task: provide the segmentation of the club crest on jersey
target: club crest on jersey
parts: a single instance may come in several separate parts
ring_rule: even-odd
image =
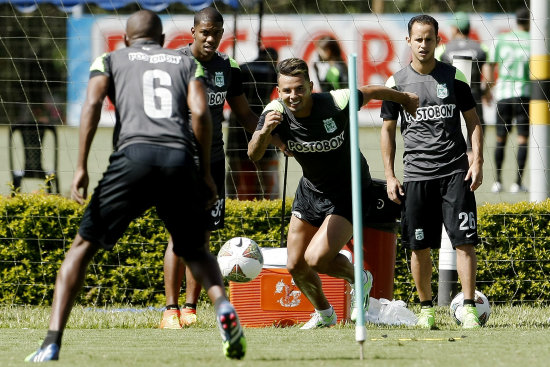
[[[443,99],[447,97],[448,97],[449,93],[446,84],[438,84],[437,87],[437,97]]]
[[[218,87],[223,87],[224,85],[224,76],[223,72],[215,72],[215,85]]]
[[[323,120],[324,126],[327,133],[331,133],[335,131],[336,131],[337,127],[333,119],[332,118],[328,118],[330,119]]]

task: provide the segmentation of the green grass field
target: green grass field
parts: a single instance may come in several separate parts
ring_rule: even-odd
[[[437,307],[438,330],[426,331],[402,327],[368,326],[368,339],[364,345],[365,359],[359,361],[359,347],[355,340],[355,327],[349,324],[326,329],[303,331],[297,327],[283,328],[247,328],[248,352],[243,361],[226,361],[222,355],[220,337],[214,322],[214,314],[211,307],[205,306],[199,309],[200,322],[195,326],[181,330],[157,330],[160,314],[158,310],[145,310],[141,312],[104,312],[109,310],[94,311],[76,306],[65,333],[60,361],[55,366],[282,366],[286,367],[303,366],[457,366],[475,365],[504,366],[548,366],[550,362],[550,308],[533,306],[510,307],[495,306],[487,326],[480,330],[464,331],[451,320],[447,308]],[[25,356],[35,350],[46,331],[49,309],[40,307],[5,307],[0,307],[0,366],[21,366]]]

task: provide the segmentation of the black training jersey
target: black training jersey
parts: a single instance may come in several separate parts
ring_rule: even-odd
[[[283,115],[283,121],[273,130],[273,134],[278,134],[301,166],[306,184],[311,188],[322,193],[338,193],[344,190],[351,189],[351,165],[349,119],[349,107],[350,91],[345,89],[323,93],[312,94],[313,104],[310,116],[302,118],[294,117],[281,100],[274,100],[267,105],[259,120],[257,130],[262,129],[265,121],[265,115],[272,110],[280,111]],[[361,155],[362,184],[366,185],[370,184],[371,179],[366,159]],[[362,102],[362,93],[358,91],[361,100]]]
[[[241,73],[238,63],[227,55],[217,51],[209,62],[199,62],[203,67],[210,111],[212,118],[213,127],[212,136],[212,146],[211,161],[214,162],[224,159],[222,124],[224,120],[223,109],[226,98],[242,95],[243,92]],[[190,44],[177,50],[190,58],[194,58],[191,49]]]
[[[404,142],[404,182],[427,180],[447,176],[462,171],[468,171],[468,160],[466,154],[466,143],[461,130],[460,112],[472,109],[476,105],[469,87],[462,72],[450,65],[437,61],[435,67],[431,73],[423,75],[415,71],[410,64],[396,73],[388,79],[386,86],[400,91],[416,93],[419,97],[419,107],[416,112],[416,120],[402,109],[402,105],[389,101],[384,101],[382,105],[381,118],[389,120],[397,120],[399,115],[401,119],[401,131]]]
[[[140,143],[154,144],[171,148],[192,150],[192,136],[189,129],[189,109],[187,103],[188,86],[189,82],[202,75],[202,69],[194,60],[183,56],[176,51],[163,48],[155,42],[146,41],[135,43],[129,47],[104,54],[96,59],[90,68],[90,79],[101,74],[109,77],[109,86],[108,95],[115,107],[116,121],[114,139],[115,150],[119,150],[131,144]]]

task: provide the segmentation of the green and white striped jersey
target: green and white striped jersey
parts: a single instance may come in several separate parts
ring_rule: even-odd
[[[530,86],[529,63],[530,47],[529,32],[519,30],[504,33],[499,35],[495,42],[494,48],[490,49],[489,56],[489,62],[499,64],[498,69],[499,74],[494,92],[495,100],[500,100],[518,97],[530,97]]]

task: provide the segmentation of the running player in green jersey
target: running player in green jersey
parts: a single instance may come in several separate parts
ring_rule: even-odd
[[[528,9],[522,8],[516,11],[516,21],[518,29],[498,35],[495,43],[489,54],[488,62],[484,67],[483,72],[487,85],[497,103],[496,123],[497,135],[497,146],[495,150],[496,179],[491,190],[496,193],[502,191],[502,168],[507,137],[512,128],[512,121],[515,117],[517,132],[517,141],[518,145],[517,160],[518,169],[515,182],[510,187],[511,193],[527,192],[527,188],[522,184],[522,180],[528,151],[529,125],[530,76],[529,71],[530,42],[529,38],[530,20],[530,14]],[[494,69],[498,64],[498,78],[494,86]]]
[[[386,85],[398,90],[416,93],[421,102],[414,118],[395,103],[383,101],[381,116],[384,120],[381,137],[382,152],[387,182],[388,197],[396,203],[403,202],[402,225],[402,243],[412,249],[411,270],[422,306],[417,325],[424,328],[435,328],[435,322],[431,288],[432,265],[431,250],[440,248],[443,222],[457,255],[457,268],[465,298],[464,302],[466,313],[463,324],[465,328],[480,328],[474,300],[476,273],[476,259],[475,246],[478,242],[477,227],[477,212],[474,191],[481,185],[483,177],[482,132],[480,122],[475,109],[476,104],[463,73],[454,67],[435,60],[434,51],[439,41],[437,20],[427,15],[418,15],[409,20],[407,41],[412,53],[412,62],[389,78]],[[401,121],[401,131],[404,142],[404,170],[403,187],[395,175],[394,166],[396,146],[395,137],[398,117]],[[461,130],[460,117],[461,112],[465,120],[472,145],[472,159],[470,164],[466,152],[466,143]]]
[[[296,284],[315,307],[314,315],[301,329],[308,329],[331,326],[337,322],[337,316],[323,293],[322,286],[318,273],[326,274],[354,283],[354,268],[346,257],[339,252],[352,236],[351,168],[349,117],[349,102],[351,94],[349,89],[341,89],[323,93],[312,93],[313,84],[310,80],[307,63],[300,59],[292,58],[281,61],[278,65],[278,88],[279,98],[266,106],[248,147],[249,157],[255,161],[261,158],[272,139],[273,134],[277,134],[304,171],[293,204],[287,242],[288,254],[287,267]],[[363,86],[358,89],[358,107],[364,106],[372,99],[388,99],[402,104],[407,112],[414,115],[418,104],[418,97],[412,93],[400,92],[381,86]],[[361,170],[364,213],[370,205],[371,177],[366,159],[361,154]],[[373,282],[371,273],[364,270],[362,282],[364,293],[364,310],[368,308],[369,293]],[[357,315],[357,307],[352,306],[352,321]]]

